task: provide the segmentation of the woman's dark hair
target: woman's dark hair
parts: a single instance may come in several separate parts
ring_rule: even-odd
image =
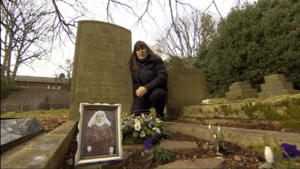
[[[148,55],[149,58],[149,54],[151,54],[155,55],[152,50],[148,47],[146,43],[142,41],[137,41],[134,46],[134,49],[130,60],[129,61],[130,69],[131,71],[135,71],[139,69],[140,67],[141,69],[141,63],[137,58],[136,51],[140,50],[141,49],[145,49],[146,47]]]

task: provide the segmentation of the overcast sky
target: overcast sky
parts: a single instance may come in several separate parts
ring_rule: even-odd
[[[160,30],[155,24],[153,20],[147,15],[145,15],[143,25],[133,26],[136,20],[136,18],[132,15],[125,12],[124,9],[111,7],[114,24],[125,28],[132,31],[132,45],[134,45],[136,41],[141,40],[145,42],[150,45],[154,45],[155,39],[157,36],[157,34]],[[49,61],[45,59],[41,60],[37,60],[31,65],[34,67],[35,71],[25,65],[20,67],[18,70],[17,75],[33,76],[46,77],[54,77],[55,74],[66,73],[62,70],[58,69],[58,65],[63,64],[66,59],[73,59],[74,57],[75,45],[68,41],[66,41],[67,46],[63,47],[63,51],[60,49],[54,50]],[[160,4],[153,0],[151,5],[150,12],[152,18],[154,18],[157,23],[163,27],[168,25],[168,21],[170,24],[170,17],[164,17],[166,16],[170,16],[170,12],[167,4]],[[79,20],[89,20],[91,19],[99,21],[107,22],[106,9],[106,5],[107,1],[103,0],[102,1],[96,0],[85,0],[89,10],[94,13],[93,18],[82,18]],[[221,18],[217,11],[214,5],[209,6],[213,0],[181,0],[184,2],[191,4],[195,8],[201,11],[201,12],[205,11],[211,14],[217,22]],[[223,18],[226,18],[232,7],[237,4],[237,0],[215,0],[218,8]],[[139,15],[143,13],[147,5],[139,4],[136,6],[134,6],[135,12]],[[64,14],[72,16],[68,9],[64,9]],[[255,0],[248,0],[248,2],[252,4]],[[137,1],[140,2],[144,2],[141,0]],[[124,0],[124,3],[128,2]],[[244,0],[240,1],[244,3]],[[160,2],[165,2],[161,0]],[[166,5],[164,10],[164,5]]]

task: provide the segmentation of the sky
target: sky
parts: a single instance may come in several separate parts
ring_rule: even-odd
[[[127,12],[119,6],[118,8],[111,6],[111,11],[114,22],[113,24],[120,26],[129,30],[132,32],[132,45],[134,45],[136,41],[141,40],[145,42],[150,46],[154,44],[158,34],[164,26],[168,26],[171,20],[170,15],[170,11],[167,4],[163,4],[164,1],[160,0],[152,0],[150,5],[149,12],[152,18],[154,18],[155,22],[146,14],[143,19],[143,23],[136,26],[133,26],[137,19],[137,18]],[[66,72],[59,68],[59,65],[64,65],[66,59],[74,59],[75,44],[71,43],[70,40],[65,41],[66,46],[56,46],[52,53],[50,58],[34,61],[31,65],[36,70],[21,64],[16,75],[45,77],[56,77],[54,76]],[[85,4],[91,13],[88,18],[80,18],[80,20],[95,20],[105,22],[107,22],[106,8],[107,0],[86,0]],[[212,15],[217,22],[220,18],[220,16],[211,0],[181,0],[181,2],[189,3],[195,8],[202,12],[206,11]],[[231,10],[231,8],[237,4],[238,0],[214,0],[223,18],[227,16]],[[143,0],[135,1],[140,3],[138,4],[131,4],[127,2],[129,0],[121,1],[133,7],[136,13],[140,15],[144,12],[146,5],[141,3],[145,1]],[[65,17],[72,16],[72,12],[68,8],[62,10]],[[252,4],[255,0],[248,0],[248,2]],[[182,13],[183,15],[184,10],[179,8]],[[158,27],[155,23],[156,22],[160,27]],[[243,3],[245,0],[241,0]],[[63,9],[63,6],[59,7]],[[162,4],[157,3],[158,1]]]

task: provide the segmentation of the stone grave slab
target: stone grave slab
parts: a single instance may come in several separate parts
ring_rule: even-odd
[[[13,119],[1,120],[1,153],[2,153],[36,136],[43,132],[45,128],[39,121],[34,118],[26,118],[22,119]]]
[[[251,84],[250,84],[247,82],[237,82],[235,83],[234,83],[229,87],[230,91],[226,93],[226,98],[229,100],[233,100],[239,96],[243,99],[248,98],[258,97],[257,96],[257,92],[256,90],[251,88]]]
[[[117,25],[96,21],[78,21],[78,27],[76,41],[73,72],[70,99],[70,120],[79,121],[79,102],[116,104],[117,103],[122,104],[122,111],[126,112],[130,112],[133,100],[133,88],[131,74],[129,64],[129,60],[132,52],[131,37],[131,31]]]
[[[199,148],[196,142],[180,141],[175,141],[165,140],[161,140],[160,145],[158,146],[166,148],[173,150],[180,149],[197,149]]]
[[[261,86],[262,92],[258,93],[258,97],[261,98],[265,98],[272,97],[276,95],[289,94],[295,94],[300,93],[300,91],[298,90],[293,90],[293,86],[291,82],[286,82],[285,76],[282,74],[271,74],[273,75],[265,76],[264,75],[265,83],[266,84],[261,84]]]
[[[156,169],[161,168],[198,168],[207,169],[207,168],[211,169],[216,168],[214,169],[220,168],[225,160],[223,157],[217,157],[215,158],[209,158],[189,160],[179,160],[163,165],[156,167]]]

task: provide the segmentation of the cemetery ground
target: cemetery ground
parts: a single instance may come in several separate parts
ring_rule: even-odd
[[[238,168],[256,168],[261,164],[265,162],[264,156],[262,153],[250,151],[239,146],[225,141],[225,149],[221,148],[218,154],[213,143],[180,133],[172,133],[173,137],[168,139],[168,141],[192,142],[196,143],[198,148],[194,149],[179,149],[173,151],[173,161],[180,161],[190,159],[192,162],[198,159],[205,159],[209,158],[224,157],[224,162],[217,168],[234,168],[235,165]],[[69,109],[61,109],[57,110],[51,109],[53,110],[44,110],[25,112],[9,112],[1,115],[1,118],[35,118],[45,127],[45,131],[48,133],[69,120]],[[156,159],[149,159],[150,154],[145,152],[145,148],[143,146],[130,148],[125,149],[123,145],[125,153],[128,155],[125,161],[121,162],[110,162],[106,167],[114,166],[118,166],[118,168],[155,168],[164,164],[164,162]],[[223,127],[248,128],[248,129],[267,130],[272,131],[300,133],[299,128],[285,128],[271,121],[261,120],[256,119],[254,120],[242,121],[235,123],[218,123]],[[77,148],[77,143],[76,138],[79,131],[76,131],[66,154],[61,165],[61,168],[74,168],[74,161]],[[1,154],[3,160],[12,153],[15,153],[23,147],[35,140],[33,139],[13,149]],[[177,119],[172,121],[187,123],[205,124],[202,119],[191,120],[186,118],[187,119]],[[222,99],[211,99],[213,104],[222,101]],[[219,121],[223,119],[215,119]],[[217,125],[216,123],[211,126]],[[105,168],[104,164],[102,168]]]

